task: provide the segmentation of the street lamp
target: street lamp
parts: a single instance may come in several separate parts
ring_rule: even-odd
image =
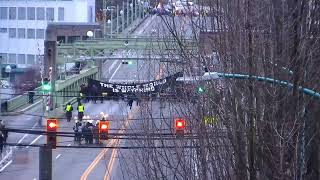
[[[107,23],[110,28],[110,36],[112,36],[112,24],[110,18],[107,22]]]
[[[93,32],[89,30],[88,32],[87,30],[87,36],[90,38],[92,38],[94,34],[93,33]]]

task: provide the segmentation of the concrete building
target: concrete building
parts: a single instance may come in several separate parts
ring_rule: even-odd
[[[2,64],[16,64],[20,67],[24,67],[32,65],[39,64],[44,51],[44,42],[46,34],[46,29],[48,24],[54,22],[90,23],[95,23],[95,0],[19,0],[0,0],[0,58]]]

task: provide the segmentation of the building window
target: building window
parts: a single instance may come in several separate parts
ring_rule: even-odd
[[[10,7],[9,10],[9,19],[12,20],[16,20],[16,7]]]
[[[7,33],[7,28],[0,28],[0,33]]]
[[[35,8],[33,7],[28,7],[27,10],[27,14],[28,20],[35,20]]]
[[[16,63],[16,54],[9,54],[8,64],[9,63],[17,64]]]
[[[54,8],[46,8],[46,20],[49,21],[54,21]]]
[[[2,63],[7,63],[7,54],[3,53],[0,53],[0,63],[1,63],[4,64]]]
[[[16,38],[16,29],[14,28],[9,28],[9,38]]]
[[[44,8],[38,7],[37,9],[36,7],[37,20],[44,20],[45,18],[45,12]]]
[[[18,64],[25,64],[25,54],[18,54]]]
[[[37,29],[36,32],[36,39],[44,39],[45,35],[45,33],[44,29]]]
[[[18,7],[18,20],[26,20],[26,8],[24,7]]]
[[[35,64],[35,55],[28,54],[27,57],[27,64]]]
[[[64,21],[64,8],[63,7],[59,7],[58,10],[58,21]]]
[[[0,7],[0,19],[1,19],[5,20],[8,19],[8,8],[6,7]]]
[[[35,37],[35,29],[27,29],[27,38],[30,39],[34,39]]]
[[[18,31],[18,38],[25,38],[26,37],[25,33],[25,29],[23,28],[19,28]]]

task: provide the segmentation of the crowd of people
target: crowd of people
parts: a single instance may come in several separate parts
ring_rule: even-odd
[[[81,121],[83,122],[78,121],[73,128],[75,136],[74,141],[80,145],[84,139],[86,145],[87,144],[91,144],[95,143],[96,144],[100,144],[99,137],[99,125],[97,120],[97,123],[93,124],[92,121],[86,120]]]

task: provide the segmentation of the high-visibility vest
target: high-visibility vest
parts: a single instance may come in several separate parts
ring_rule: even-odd
[[[66,111],[70,112],[72,107],[71,105],[67,105],[66,107]]]
[[[85,106],[81,105],[79,106],[78,107],[78,111],[80,112],[84,112],[84,107]]]

